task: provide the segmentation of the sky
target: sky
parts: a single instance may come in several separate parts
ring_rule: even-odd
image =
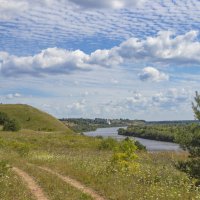
[[[200,0],[105,0],[97,1],[85,0],[0,0],[0,103],[12,104],[18,103],[31,105],[60,118],[78,117],[91,118],[123,118],[151,120],[190,120],[194,119],[191,103],[194,98],[195,91],[199,91],[200,71]]]

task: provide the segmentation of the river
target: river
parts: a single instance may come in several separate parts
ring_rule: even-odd
[[[153,140],[145,139],[134,137],[135,140],[139,141],[141,144],[145,145],[148,151],[181,151],[181,149],[178,144],[167,142],[157,141]],[[109,128],[99,128],[95,131],[88,132],[84,132],[84,135],[95,137],[95,136],[110,137],[114,138],[118,140],[121,140],[125,138],[127,136],[118,135],[118,132],[117,132],[120,127],[113,127]],[[129,137],[132,138],[133,138],[133,137]],[[122,128],[124,128],[123,126]]]

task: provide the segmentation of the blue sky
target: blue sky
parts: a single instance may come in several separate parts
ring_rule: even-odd
[[[200,69],[200,0],[157,0],[153,1],[147,0],[104,0],[100,1],[80,0],[46,0],[42,1],[20,0],[0,0],[0,102],[5,103],[24,103],[29,104],[48,112],[58,117],[82,117],[93,118],[97,117],[112,118],[124,118],[154,120],[172,120],[193,119],[191,104],[195,91],[199,91]]]

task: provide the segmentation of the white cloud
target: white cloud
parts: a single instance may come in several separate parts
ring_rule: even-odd
[[[69,0],[69,1],[74,3],[78,5],[79,6],[86,8],[95,8],[99,9],[100,8],[117,9],[127,8],[134,7],[138,6],[144,3],[145,0],[102,0],[98,1],[90,0]]]
[[[198,31],[191,31],[183,35],[174,35],[170,32],[159,32],[157,36],[153,37],[148,37],[144,40],[140,40],[137,38],[131,38],[122,43],[118,46],[116,46],[108,50],[97,50],[89,54],[87,54],[80,50],[70,51],[64,49],[54,48],[48,48],[33,56],[21,57],[10,55],[5,52],[0,52],[1,72],[4,76],[16,76],[26,74],[34,76],[49,74],[67,74],[77,70],[85,71],[93,69],[97,67],[105,67],[107,68],[125,64],[144,64],[148,63],[155,64],[160,66],[165,65],[183,65],[190,64],[191,67],[196,64],[200,64],[200,43],[197,39]],[[145,68],[141,77],[142,79],[151,79],[157,81],[168,79],[167,75],[164,74],[153,68]]]
[[[11,18],[13,18],[19,15],[28,10],[30,10],[34,7],[41,7],[39,6],[45,7],[43,6],[47,7],[51,5],[52,5],[53,2],[55,2],[55,0],[41,0],[43,1],[37,0],[32,1],[30,0],[0,0],[0,10],[1,16],[0,14],[0,19],[7,20]]]
[[[196,63],[200,64],[200,42],[197,41],[198,32],[193,30],[183,35],[176,35],[172,32],[166,31],[159,32],[156,37],[147,37],[144,41],[137,38],[131,38],[121,44],[118,48],[118,52],[121,57],[128,59],[135,59],[140,61],[142,60],[150,62],[164,63],[166,64],[170,63],[179,64]]]
[[[104,9],[93,10],[84,9],[74,10],[70,5],[69,1],[65,0],[33,0],[0,0],[0,20],[5,15],[12,16],[12,19],[8,20],[8,24],[1,26],[0,35],[1,33],[2,42],[0,42],[1,49],[9,49],[10,52],[21,53],[28,52],[30,55],[30,48],[32,52],[37,52],[43,48],[57,46],[67,44],[74,42],[78,43],[87,39],[87,46],[92,45],[102,45],[108,38],[108,42],[113,41],[122,41],[132,36],[140,38],[155,34],[161,30],[176,30],[179,34],[192,29],[198,29],[200,21],[199,15],[200,9],[200,1],[194,0],[178,0],[174,3],[172,0],[158,1],[146,1],[143,7],[132,7],[127,3],[124,4],[127,5],[126,9],[120,10],[109,10],[109,12]],[[86,4],[84,0],[79,0],[78,4]],[[13,7],[9,13],[7,8],[3,7]],[[136,0],[129,0],[126,2],[136,2]],[[91,1],[91,3],[102,2],[100,1]],[[25,4],[29,6],[22,6],[19,4]],[[113,0],[107,0],[108,4]],[[22,43],[25,45],[20,45]]]
[[[0,19],[4,19],[4,20],[8,19],[13,16],[17,14],[18,13],[25,11],[27,8],[28,10],[28,2],[27,2],[23,0],[17,0],[19,1],[11,0],[0,0]]]
[[[17,93],[12,93],[14,94],[11,93],[7,95],[6,94],[6,99],[10,99],[17,98],[21,97],[21,94]]]
[[[99,1],[83,0],[59,0],[59,2],[56,0],[41,0],[43,1],[37,0],[32,1],[30,0],[0,0],[0,10],[1,16],[0,14],[0,19],[7,20],[11,18],[15,18],[17,15],[21,15],[22,13],[26,11],[30,11],[34,8],[38,8],[41,7],[46,8],[53,7],[58,4],[57,3],[73,8],[74,6],[75,5],[82,8],[88,8],[86,9],[94,8],[99,9],[103,8],[112,9],[120,9],[134,7],[132,8],[137,7],[141,5],[146,1],[144,0],[108,0],[110,1],[104,0]]]
[[[14,96],[17,97],[21,97],[21,94],[17,93],[15,93]]]
[[[67,110],[68,114],[76,115],[80,116],[80,113],[81,115],[84,111],[86,107],[86,102],[84,98],[83,100],[72,103],[72,104],[67,106]]]
[[[45,74],[55,74],[59,73],[60,74],[64,74],[69,73],[75,70],[89,70],[90,66],[87,62],[89,56],[79,50],[73,51],[68,51],[63,49],[53,48],[49,48],[44,50],[40,53],[33,56],[21,57],[14,56],[12,55],[8,55],[5,59],[5,56],[3,61],[1,65],[1,73],[5,76],[16,76],[26,74],[34,76],[37,76]],[[4,52],[0,54],[0,56],[5,54]]]
[[[186,102],[188,105],[188,103],[190,99],[190,93],[183,88],[181,89],[180,89],[173,88],[169,89],[165,92],[156,93],[156,94],[152,96],[152,105],[157,106],[158,106],[165,109],[169,108],[173,108],[177,109],[178,107],[183,106]]]
[[[121,101],[117,103],[116,108],[118,108],[118,107],[123,109],[123,112],[128,111],[142,111],[146,110],[149,103],[150,103],[147,97],[142,94],[138,92],[133,92],[135,93],[131,96],[125,98]]]
[[[181,110],[190,108],[191,95],[188,91],[183,88],[181,89],[175,88],[171,88],[166,91],[160,92],[154,92],[151,94],[144,94],[137,92],[135,92],[132,96],[124,98],[124,99],[116,104],[117,106],[122,107],[123,107],[124,112],[129,111],[129,112],[133,111],[137,113],[139,112],[143,112],[144,116],[149,114],[146,113],[150,113],[153,114],[152,111],[153,110],[167,111],[171,110]]]
[[[90,59],[89,63],[91,64],[95,64],[95,65],[97,64],[103,66],[110,67],[121,64],[122,62],[123,64],[123,59],[122,57],[117,55],[116,49],[115,47],[109,50],[96,50],[95,52],[91,53]]]
[[[113,84],[119,84],[119,81],[113,78],[111,78],[110,82]]]
[[[145,81],[156,81],[154,82],[164,81],[169,79],[169,76],[166,74],[157,70],[156,68],[151,67],[147,67],[143,69],[141,74],[139,74],[139,76],[140,80]]]

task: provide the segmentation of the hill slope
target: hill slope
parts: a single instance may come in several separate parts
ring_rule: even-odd
[[[71,132],[72,131],[61,122],[52,116],[35,108],[28,105],[18,104],[1,104],[0,107],[0,112],[6,112],[9,117],[17,120],[20,124],[22,128],[27,129],[35,130],[54,131],[69,131]]]

